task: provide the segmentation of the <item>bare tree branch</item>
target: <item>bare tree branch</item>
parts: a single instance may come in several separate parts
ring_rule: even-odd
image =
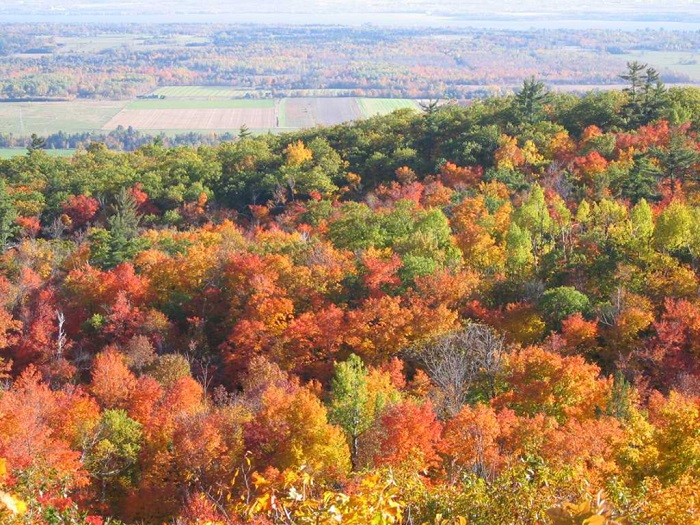
[[[472,323],[462,329],[444,334],[428,340],[409,349],[408,354],[420,363],[444,396],[444,409],[450,415],[455,415],[468,400],[472,387],[476,381],[485,386],[490,397],[495,396],[495,377],[500,370],[503,350],[503,337],[486,325]]]

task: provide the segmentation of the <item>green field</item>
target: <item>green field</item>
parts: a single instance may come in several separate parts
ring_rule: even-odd
[[[268,91],[256,91],[244,88],[240,88],[225,86],[169,86],[160,88],[154,91],[153,94],[167,97],[178,98],[229,98],[244,97],[247,95],[268,96],[272,93]]]
[[[369,117],[377,115],[384,115],[396,110],[407,108],[418,109],[419,105],[417,101],[404,99],[390,99],[362,98],[357,100],[360,108],[366,117]]]
[[[287,114],[286,110],[287,104],[286,105],[287,99],[285,98],[279,100],[276,109],[276,115],[278,126],[278,128],[283,129],[287,127]]]
[[[700,80],[700,53],[664,51],[640,51],[638,52],[624,55],[625,59],[629,61],[637,60],[655,68],[662,74],[666,70],[684,74],[694,80]]]
[[[210,100],[188,99],[141,99],[129,103],[125,109],[202,109],[206,108],[211,109],[238,108],[270,108],[274,107],[275,101],[272,99],[228,99]]]
[[[22,156],[27,154],[27,150],[22,148],[0,148],[0,159],[7,159],[12,158],[18,156]],[[64,157],[70,157],[74,154],[75,150],[69,149],[48,149],[44,150],[47,154],[51,156]]]
[[[38,102],[0,103],[0,130],[5,133],[23,136],[27,136],[33,133],[45,135],[62,131],[69,133],[87,132],[99,129],[126,106],[129,101],[69,101],[67,102]]]

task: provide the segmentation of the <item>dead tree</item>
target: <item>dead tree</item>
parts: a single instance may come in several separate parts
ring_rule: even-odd
[[[496,377],[500,370],[503,350],[503,337],[486,325],[471,323],[465,327],[427,340],[409,349],[408,354],[420,364],[440,390],[445,412],[450,416],[457,414],[468,400],[473,388],[478,387],[488,397],[494,397]]]

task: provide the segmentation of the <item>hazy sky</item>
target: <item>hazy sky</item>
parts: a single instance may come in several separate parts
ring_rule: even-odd
[[[648,12],[696,12],[700,16],[700,0],[441,0],[258,0],[62,0],[15,0],[4,6],[16,10],[48,10],[67,9],[75,11],[128,10],[150,11],[168,8],[190,12],[203,11],[227,11],[238,10],[251,12],[308,11],[359,11],[366,10],[390,12],[400,12],[426,10],[447,13],[542,13],[580,11],[608,12],[612,11],[635,12],[641,14]]]
[[[566,28],[637,29],[654,28],[700,30],[700,0],[0,0],[0,22],[97,22],[101,23],[154,22],[246,23],[265,24],[310,24],[404,26],[408,27],[467,26],[475,25],[472,21],[479,21],[478,27],[502,27],[494,24],[507,24],[504,28]]]

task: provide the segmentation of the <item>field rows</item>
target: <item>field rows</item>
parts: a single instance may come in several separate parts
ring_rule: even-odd
[[[121,126],[126,128],[130,126],[136,129],[146,129],[217,130],[236,130],[245,125],[251,128],[275,128],[274,108],[251,109],[247,108],[223,108],[219,109],[205,108],[194,109],[126,109],[122,111],[103,126],[102,130],[110,130]]]
[[[175,99],[141,99],[129,103],[125,109],[202,109],[211,108],[215,109],[234,108],[273,108],[275,104],[275,100],[271,99],[230,99],[219,100]]]

